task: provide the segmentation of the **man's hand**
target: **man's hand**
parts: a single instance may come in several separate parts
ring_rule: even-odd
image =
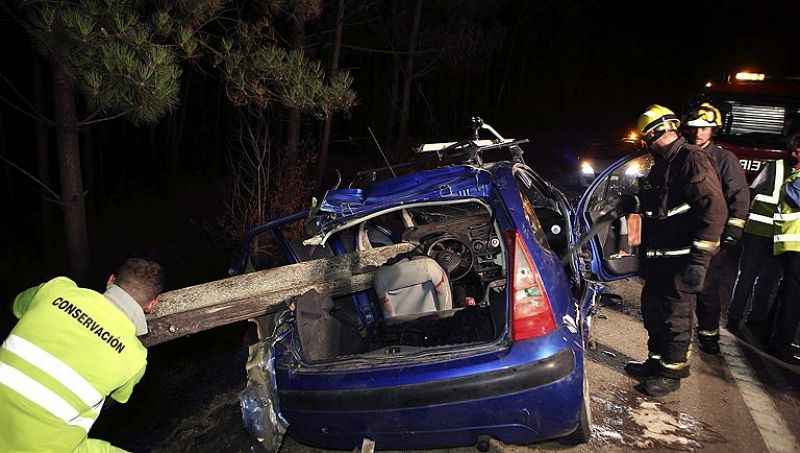
[[[598,205],[598,210],[602,217],[618,218],[636,212],[638,207],[638,201],[637,197],[630,195],[624,195],[619,194],[615,195],[611,195]]]

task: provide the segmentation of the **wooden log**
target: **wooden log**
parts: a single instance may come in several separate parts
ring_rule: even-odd
[[[147,317],[149,333],[139,338],[147,347],[193,333],[259,316],[279,310],[286,301],[311,289],[335,297],[365,290],[371,287],[372,274],[379,266],[397,255],[414,249],[412,244],[402,243],[366,251],[316,260],[259,271],[167,292],[159,296],[160,304]]]

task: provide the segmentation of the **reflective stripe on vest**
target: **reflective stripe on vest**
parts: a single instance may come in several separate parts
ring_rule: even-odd
[[[89,407],[95,407],[104,397],[86,380],[61,360],[21,337],[11,334],[0,347],[10,351],[60,382],[75,394]]]
[[[756,194],[750,208],[750,213],[748,216],[748,221],[745,227],[745,232],[765,237],[771,237],[773,234],[773,226],[772,215],[776,210],[779,199],[780,189],[784,180],[784,160],[776,160],[773,169],[769,176],[771,178],[768,193],[762,193]]]
[[[48,412],[57,418],[72,426],[77,426],[88,432],[96,419],[81,417],[79,412],[62,398],[50,389],[16,369],[0,361],[0,384],[5,385],[30,401]]]
[[[104,400],[103,396],[87,381],[64,362],[36,345],[21,337],[11,334],[0,347],[14,354],[37,368],[65,386],[98,416]],[[71,425],[80,426],[88,431],[94,422],[94,418],[79,417],[80,412],[54,392],[32,378],[10,365],[0,362],[3,367],[0,371],[0,381],[8,386],[24,397]]]
[[[771,217],[751,213],[750,215],[749,213],[749,219],[772,226],[773,224],[773,218]]]
[[[778,212],[773,215],[773,221],[795,221],[800,219],[800,211],[790,213],[784,213]]]
[[[796,208],[789,205],[786,196],[786,188],[800,179],[800,171],[795,171],[792,175],[787,178],[782,187],[780,194],[780,199],[777,212],[773,216],[774,225],[773,248],[774,254],[778,255],[788,251],[795,252],[800,252],[800,208]]]
[[[784,177],[784,165],[783,160],[776,161],[775,170],[773,177],[772,192],[767,194],[761,193],[755,195],[754,200],[760,201],[774,205],[778,204],[780,191]]]

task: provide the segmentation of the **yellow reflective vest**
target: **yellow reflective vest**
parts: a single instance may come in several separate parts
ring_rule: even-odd
[[[135,385],[145,373],[147,351],[135,334],[135,327],[125,314],[100,293],[79,287],[68,278],[59,277],[19,294],[13,303],[13,313],[19,320],[0,348],[0,452],[61,452],[72,451],[85,440],[92,425],[97,418],[107,395],[122,403],[128,400]]]
[[[753,199],[745,228],[745,232],[756,235],[769,238],[773,237],[773,215],[776,211],[779,200],[779,194],[781,186],[785,179],[785,166],[784,161],[779,159],[769,164],[764,170],[767,179]]]
[[[780,191],[780,198],[777,211],[773,216],[774,226],[773,249],[775,256],[788,251],[796,252],[800,252],[800,208],[794,208],[787,203],[786,196],[786,188],[800,178],[800,171],[795,171],[792,175],[787,178]]]

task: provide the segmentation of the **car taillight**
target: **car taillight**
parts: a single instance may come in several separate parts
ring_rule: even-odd
[[[517,230],[507,230],[505,234],[508,250],[511,254],[512,272],[511,284],[512,306],[512,337],[515,342],[541,336],[554,331],[556,327],[548,296],[537,268],[522,238]]]

